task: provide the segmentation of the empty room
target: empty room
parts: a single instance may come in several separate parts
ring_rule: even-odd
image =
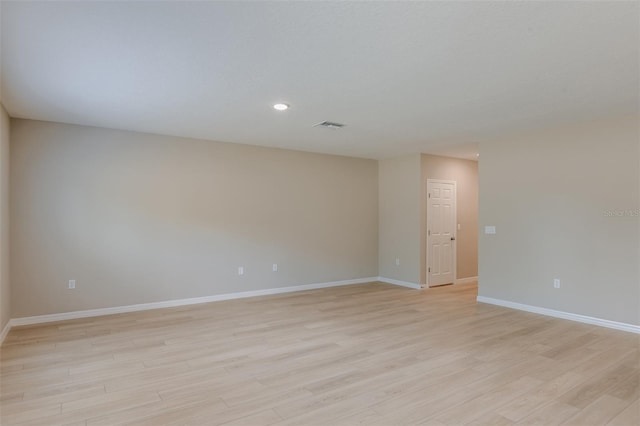
[[[381,425],[640,425],[640,1],[379,1],[0,1],[0,425]]]

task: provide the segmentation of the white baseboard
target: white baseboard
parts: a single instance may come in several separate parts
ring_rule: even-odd
[[[559,318],[595,325],[625,331],[640,334],[640,326],[631,324],[613,321],[587,316],[560,311],[508,301],[481,296],[477,296],[477,301],[483,303],[491,304],[505,307],[544,315]]]
[[[0,333],[0,346],[1,346],[9,331],[12,325],[11,322],[11,320],[10,319]]]
[[[123,306],[61,313],[18,318],[11,319],[9,323],[5,329],[16,326],[30,325],[44,323],[107,315],[130,312],[181,306],[227,300],[251,297],[269,295],[333,287],[366,283],[378,281],[379,277],[368,277],[365,278],[303,285],[223,294],[192,298]]]
[[[397,280],[383,277],[377,277],[377,281],[379,281],[385,283],[406,287],[414,289],[422,289],[422,286],[418,284],[414,283]]]
[[[469,277],[457,279],[455,280],[455,284],[464,284],[473,283],[478,281],[478,276],[473,276],[475,277]]]

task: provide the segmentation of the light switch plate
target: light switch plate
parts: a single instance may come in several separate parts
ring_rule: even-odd
[[[496,227],[494,226],[485,226],[485,234],[496,234]]]

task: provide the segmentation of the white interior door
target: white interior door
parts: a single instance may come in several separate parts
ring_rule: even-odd
[[[457,224],[456,223],[456,181],[433,180],[429,179],[427,183],[427,283],[429,287],[453,283],[455,279],[455,241]]]

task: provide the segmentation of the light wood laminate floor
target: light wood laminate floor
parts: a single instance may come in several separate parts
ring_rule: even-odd
[[[32,425],[190,424],[195,425],[377,425],[420,424],[427,425],[588,424],[640,425],[640,336],[627,333],[475,302],[477,286],[470,284],[419,291],[378,283],[373,283],[101,317],[12,329],[1,349],[0,423]]]

